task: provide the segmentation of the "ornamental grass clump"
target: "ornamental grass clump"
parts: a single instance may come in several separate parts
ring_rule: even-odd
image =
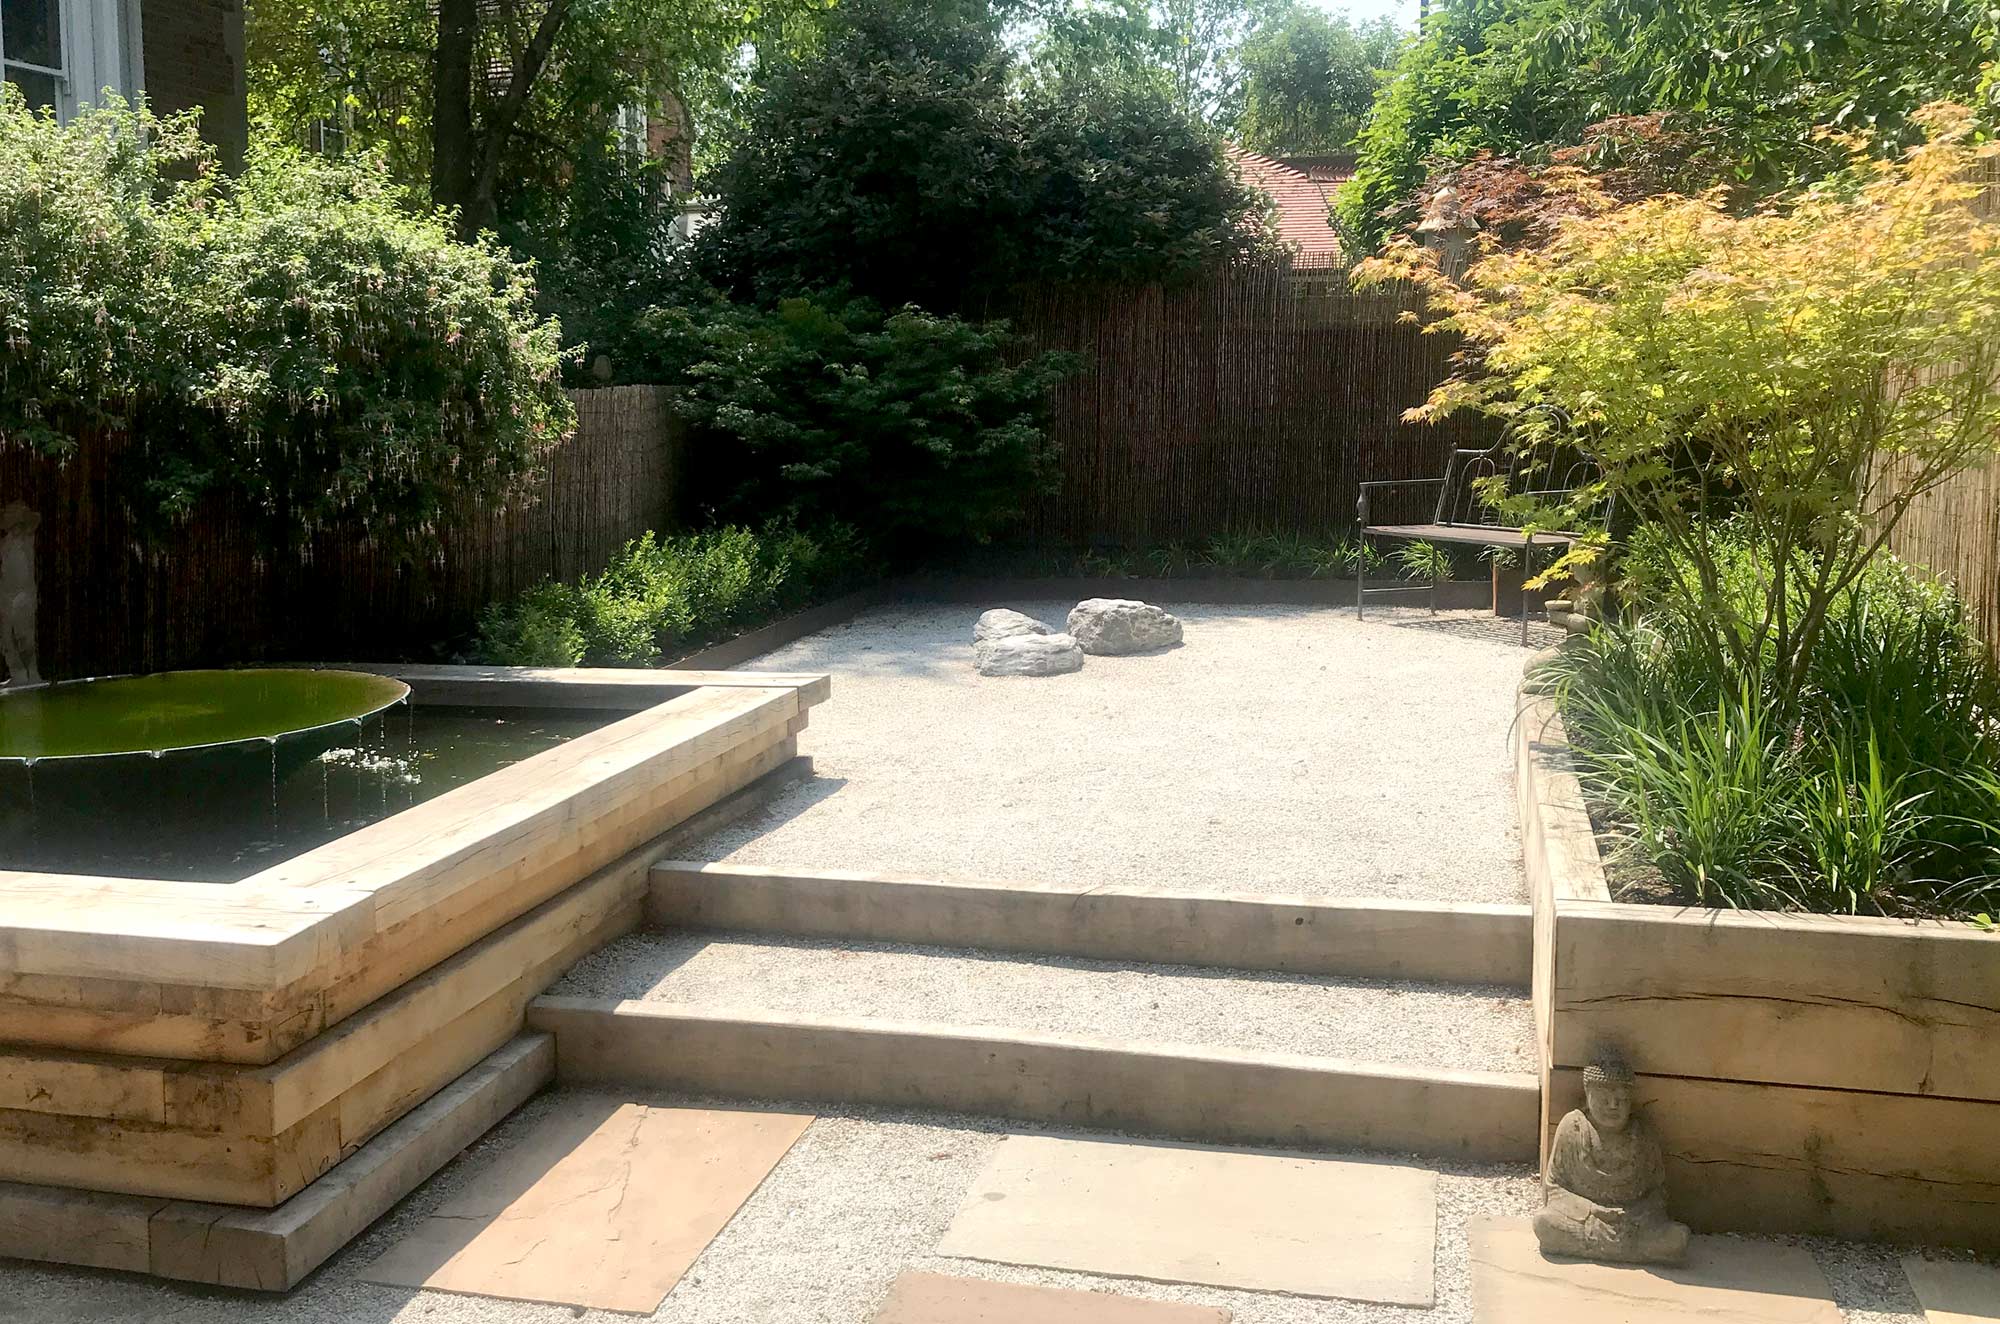
[[[1688,604],[1671,594],[1659,542],[1643,530],[1626,558],[1628,611],[1558,657],[1552,678],[1589,790],[1619,845],[1620,876],[1637,885],[1654,884],[1660,898],[1753,908],[1842,913],[1969,915],[1995,912],[2000,894],[2000,675],[1960,597],[1889,556],[1880,556],[1835,601],[1792,714],[1778,714],[1771,667],[1745,673],[1720,664],[1688,625]],[[1724,589],[1750,611],[1768,585],[1747,551],[1727,559]]]

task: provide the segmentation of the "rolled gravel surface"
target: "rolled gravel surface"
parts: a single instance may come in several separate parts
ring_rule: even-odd
[[[1173,1044],[1299,1054],[1431,1068],[1526,1072],[1535,1069],[1532,1011],[1527,997],[1501,988],[1333,979],[979,953],[947,949],[755,936],[645,933],[625,938],[582,960],[552,991],[560,995],[652,1000],[727,1009],[877,1018],[1109,1038],[1132,1044]]]
[[[932,1253],[995,1143],[1021,1126],[963,1116],[782,1104],[775,1108],[820,1116],[651,1317],[666,1324],[867,1324],[897,1273],[909,1268],[1225,1307],[1239,1324],[1471,1324],[1465,1226],[1473,1217],[1527,1214],[1539,1198],[1532,1174],[1525,1167],[1444,1165],[1438,1186],[1437,1306],[1431,1310],[1150,1283],[936,1257]],[[450,1324],[616,1324],[633,1316],[381,1286],[359,1280],[367,1265],[489,1163],[502,1162],[536,1121],[575,1103],[579,1095],[563,1090],[534,1101],[415,1194],[287,1298],[202,1289],[92,1271],[0,1264],[0,1318],[14,1324]],[[1891,1249],[1808,1240],[1850,1324],[1923,1324]],[[700,1101],[640,1095],[655,1103]]]
[[[756,659],[751,669],[828,671],[834,678],[832,698],[815,709],[801,743],[818,772],[757,815],[713,836],[694,852],[712,860],[999,879],[1354,897],[1510,902],[1524,901],[1507,737],[1525,653],[1512,626],[1485,613],[1381,609],[1359,623],[1350,610],[1301,607],[1210,607],[1162,603],[1185,622],[1184,645],[1149,655],[1095,658],[1068,676],[988,678],[975,673],[970,636],[981,605],[883,607]],[[998,602],[1059,627],[1071,602]]]

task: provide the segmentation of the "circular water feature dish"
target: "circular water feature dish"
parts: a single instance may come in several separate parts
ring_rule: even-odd
[[[0,772],[26,792],[9,796],[8,828],[37,837],[114,816],[125,826],[148,822],[170,832],[185,819],[235,820],[252,832],[266,817],[278,780],[336,745],[359,743],[365,722],[408,700],[409,686],[389,677],[338,669],[196,670],[70,681],[0,692]]]

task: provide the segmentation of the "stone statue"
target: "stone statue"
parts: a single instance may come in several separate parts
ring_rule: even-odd
[[[14,502],[0,508],[0,667],[11,685],[40,684],[36,645],[36,589],[34,569],[34,538],[41,518],[21,502]]]
[[[1657,1139],[1633,1110],[1633,1076],[1628,1066],[1616,1056],[1603,1056],[1584,1071],[1585,1108],[1568,1113],[1558,1125],[1544,1178],[1545,1204],[1532,1223],[1543,1252],[1603,1262],[1674,1264],[1685,1259],[1690,1230],[1667,1215],[1663,1155]]]

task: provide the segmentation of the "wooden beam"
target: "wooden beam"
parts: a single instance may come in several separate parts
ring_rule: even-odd
[[[1189,893],[1163,890],[935,879],[904,875],[673,861],[654,866],[648,918],[653,925],[805,935],[1304,974],[1527,985],[1531,950],[1530,917],[1526,906]]]
[[[2000,1135],[2000,1103],[1641,1075],[1634,1096],[1666,1149],[1670,1210],[1699,1230],[1819,1234],[1850,1239],[1968,1246],[1987,1251],[2000,1250],[2000,1168],[1994,1161],[1994,1135]],[[1549,1109],[1557,1120],[1581,1104],[1581,1070],[1559,1067],[1554,1076]]]
[[[512,1040],[278,1208],[264,1211],[182,1201],[157,1205],[147,1221],[147,1259],[136,1268],[162,1277],[240,1288],[285,1291],[296,1285],[400,1200],[550,1081],[553,1075],[554,1047],[546,1035],[523,1035]],[[0,1253],[17,1254],[4,1235],[0,1235]],[[88,1193],[65,1193],[66,1197],[89,1198]]]
[[[1414,1070],[1293,1055],[1140,1045],[1118,1040],[972,1029],[956,1026],[547,996],[530,1005],[529,1026],[556,1035],[559,1079],[572,1084],[652,1087],[731,1097],[825,1100],[960,1111],[1052,1124],[1094,1127],[1215,1141],[1390,1150],[1506,1162],[1525,1162],[1535,1153],[1535,1080],[1529,1074]]]
[[[1967,925],[1852,917],[1685,910],[1653,906],[1571,903],[1559,908],[1554,990],[1555,1060],[1559,1066],[1584,1066],[1600,1041],[1624,1045],[1636,1067],[1659,1074],[2000,1101],[2000,941]]]

